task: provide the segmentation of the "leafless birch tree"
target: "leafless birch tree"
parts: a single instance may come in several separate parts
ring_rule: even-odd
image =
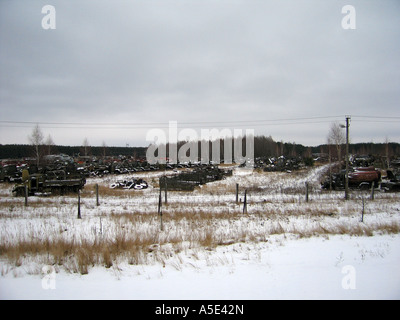
[[[28,138],[30,142],[33,146],[34,148],[34,152],[36,160],[37,166],[39,166],[41,156],[40,147],[42,144],[43,146],[43,134],[38,124],[34,127],[34,128],[30,136],[28,136]]]
[[[341,150],[342,146],[346,141],[345,134],[342,128],[338,122],[335,122],[331,124],[330,130],[328,136],[328,141],[336,146],[337,154],[340,165],[339,167],[339,171],[340,171],[342,167],[341,162]]]

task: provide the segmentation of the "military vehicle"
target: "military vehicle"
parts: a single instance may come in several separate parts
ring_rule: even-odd
[[[12,191],[16,196],[25,196],[25,190],[27,190],[29,196],[37,194],[58,194],[62,195],[71,192],[78,193],[84,186],[86,182],[85,178],[79,174],[66,174],[66,172],[62,170],[51,171],[44,173],[38,173],[30,174],[28,170],[22,170],[22,182],[15,185]]]
[[[204,168],[199,168],[193,171],[189,172],[182,172],[177,175],[168,176],[164,176],[160,177],[159,182],[160,186],[167,186],[168,190],[175,191],[193,191],[197,186],[205,184],[211,182],[224,179],[227,176],[232,176],[232,170],[223,170],[213,166],[209,166]]]
[[[8,165],[6,166],[0,166],[0,181],[9,182],[20,182],[21,180],[21,173],[18,169],[16,165]]]

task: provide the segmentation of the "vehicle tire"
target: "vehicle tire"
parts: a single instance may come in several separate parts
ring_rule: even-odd
[[[359,190],[368,191],[370,188],[371,190],[371,185],[368,183],[361,183],[359,187],[361,189]]]

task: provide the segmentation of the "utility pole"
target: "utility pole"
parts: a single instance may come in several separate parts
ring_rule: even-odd
[[[346,167],[345,186],[345,200],[348,200],[349,198],[349,156],[349,122],[351,117],[350,116],[346,116]]]

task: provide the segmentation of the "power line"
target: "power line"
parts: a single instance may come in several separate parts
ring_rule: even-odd
[[[137,122],[70,122],[24,121],[0,120],[0,126],[4,127],[17,128],[31,127],[33,125],[41,125],[48,129],[114,129],[138,129],[161,128],[169,128],[169,122],[145,122],[141,123]],[[333,118],[340,122],[345,116],[316,116],[314,117],[305,117],[289,118],[271,119],[249,120],[210,121],[177,122],[178,127],[190,126],[194,128],[230,127],[235,126],[241,127],[248,126],[258,127],[263,126],[274,126],[297,125],[325,123],[332,122]],[[395,123],[400,122],[400,117],[366,116],[356,115],[352,117],[352,121],[361,122],[380,123]]]
[[[0,123],[7,125],[10,127],[24,127],[37,124],[46,126],[50,125],[55,126],[62,126],[62,128],[102,128],[119,126],[117,127],[132,127],[147,128],[157,126],[165,126],[166,122],[146,122],[142,123],[108,122],[53,122],[31,121],[23,121],[1,120]],[[291,118],[275,119],[253,120],[241,120],[219,121],[205,121],[183,122],[177,122],[177,126],[188,125],[193,125],[195,126],[200,125],[204,126],[225,125],[249,125],[251,124],[256,125],[275,124],[279,125],[283,124],[310,123],[325,122],[328,120],[322,121],[322,119],[335,118],[340,118],[337,116],[325,116],[323,117],[313,117]]]
[[[376,118],[381,119],[399,119],[400,121],[400,116],[371,116],[359,115],[355,115],[352,117],[361,118],[369,118],[378,119]]]
[[[137,129],[148,129],[155,128],[155,126],[106,126],[108,127],[100,126],[47,126],[43,126],[43,128],[50,129],[83,129],[104,130],[108,130],[110,129],[115,130],[119,130],[130,129],[128,130]],[[312,122],[303,122],[269,123],[264,123],[252,124],[248,123],[244,124],[235,124],[234,127],[265,127],[274,126],[297,125],[309,124],[326,123],[330,123],[330,121],[316,121]],[[190,128],[214,128],[218,127],[223,128],[230,128],[234,125],[228,125],[224,124],[218,125],[194,125]],[[1,125],[1,127],[8,128],[31,128],[31,125]],[[160,125],[157,125],[157,128],[162,129],[168,129],[170,126],[164,124]],[[179,123],[177,127],[186,127]]]

